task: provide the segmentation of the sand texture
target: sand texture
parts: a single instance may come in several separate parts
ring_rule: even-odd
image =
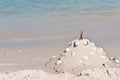
[[[36,63],[40,62],[38,63],[40,64],[36,66],[40,68],[31,69],[27,69],[16,71],[12,71],[1,72],[0,75],[0,80],[120,80],[120,69],[116,67],[120,66],[119,65],[119,59],[114,57],[109,58],[106,56],[106,52],[101,47],[97,47],[94,42],[92,42],[87,39],[76,39],[71,42],[69,42],[67,46],[63,52],[59,54],[54,55],[49,59],[47,58],[47,60],[43,57],[44,55],[41,56],[41,62],[37,61],[39,60],[34,59]],[[21,49],[17,50],[20,56],[21,55],[26,51]],[[33,56],[35,56],[36,55],[30,55],[30,53],[23,57],[27,58],[29,58],[25,56],[31,56],[31,58],[30,60],[33,58],[38,58]],[[30,64],[34,62],[31,61],[32,62],[28,61],[30,62],[26,65],[30,66],[29,64]],[[28,59],[26,59],[23,61],[25,65],[27,60]],[[9,53],[6,53],[5,56],[9,56]],[[29,51],[27,48],[26,53]],[[49,55],[46,57],[50,56],[50,53]],[[44,62],[45,60],[45,64]],[[12,63],[11,65],[13,65]],[[51,49],[52,51],[52,48]],[[44,52],[44,49],[43,50]]]

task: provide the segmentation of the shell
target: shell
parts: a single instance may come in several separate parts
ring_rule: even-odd
[[[89,43],[90,41],[88,39],[84,39]]]
[[[75,45],[78,46],[79,44],[78,40],[77,42],[76,40]]]
[[[76,40],[73,44],[73,47],[77,47],[79,44],[78,40],[77,42]]]
[[[70,51],[70,48],[66,48],[65,51],[68,52]]]
[[[62,63],[61,59],[60,61],[59,59],[56,63],[56,65],[58,65]]]
[[[84,41],[82,42],[84,46],[87,46],[89,42],[89,41],[85,39],[86,40],[82,40]]]

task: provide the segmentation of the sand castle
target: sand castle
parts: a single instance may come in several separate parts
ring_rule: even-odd
[[[75,73],[79,72],[88,68],[92,68],[105,67],[109,67],[113,65],[113,63],[110,59],[106,57],[106,53],[104,52],[103,48],[99,47],[96,46],[95,43],[92,42],[87,39],[83,38],[83,33],[82,30],[79,38],[74,40],[71,42],[69,42],[66,48],[63,52],[56,56],[51,57],[49,61],[46,65],[47,66],[54,70],[54,71],[59,72],[66,72]],[[120,60],[116,61],[119,62],[119,61]]]

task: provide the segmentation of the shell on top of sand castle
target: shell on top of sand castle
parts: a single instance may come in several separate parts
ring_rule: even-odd
[[[76,40],[73,44],[73,47],[77,47],[79,44],[78,40],[77,42]]]
[[[50,61],[49,62],[47,66],[48,66],[55,70],[56,72],[56,70],[62,72],[66,71],[70,72],[74,72],[86,69],[86,68],[95,67],[99,67],[104,65],[102,64],[104,64],[108,65],[107,64],[112,62],[107,58],[103,49],[101,48],[96,47],[95,44],[96,43],[91,42],[87,39],[76,39],[71,42],[68,42],[71,44],[67,44],[72,46],[68,46],[63,53],[59,54],[54,60]],[[50,64],[51,66],[48,65]]]
[[[70,48],[66,48],[64,52],[65,53],[70,51]]]
[[[56,65],[62,64],[62,61],[60,60],[59,59],[56,63]]]
[[[85,38],[82,42],[84,46],[87,46],[89,42],[90,41],[86,39]]]

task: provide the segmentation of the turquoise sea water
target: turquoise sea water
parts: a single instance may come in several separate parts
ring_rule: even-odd
[[[118,0],[0,0],[0,16],[7,16],[24,15],[31,15],[35,14],[39,15],[44,14],[54,13],[59,14],[65,13],[66,14],[71,12],[71,13],[75,12],[90,11],[96,11],[100,12],[101,11],[119,11],[120,9],[120,1]]]
[[[119,39],[120,41],[120,37],[115,36],[120,33],[119,32],[119,22],[115,22],[99,23],[99,21],[95,22],[91,22],[89,23],[85,21],[80,21],[87,18],[91,19],[93,17],[99,18],[100,16],[98,15],[103,14],[108,15],[112,14],[114,15],[119,14],[120,10],[120,0],[0,0],[0,43],[1,41],[0,47],[21,46],[30,46],[34,45],[34,43],[38,45],[51,44],[56,44],[55,40],[60,41],[57,43],[61,44],[61,42],[67,41],[69,39],[73,39],[72,37],[76,35],[69,36],[71,35],[69,34],[75,34],[77,35],[80,31],[81,30],[85,30],[89,37],[94,38],[96,42],[111,44],[115,44],[114,41],[117,44],[120,44]],[[104,35],[105,41],[104,41],[99,38],[104,37],[101,35]],[[107,16],[102,16],[102,20],[103,18]],[[63,38],[59,39],[59,36]],[[108,42],[107,39],[111,39]],[[78,20],[77,22],[75,21]],[[105,27],[100,27],[103,26]],[[66,35],[65,37],[63,36]],[[109,36],[112,35],[114,36]]]

